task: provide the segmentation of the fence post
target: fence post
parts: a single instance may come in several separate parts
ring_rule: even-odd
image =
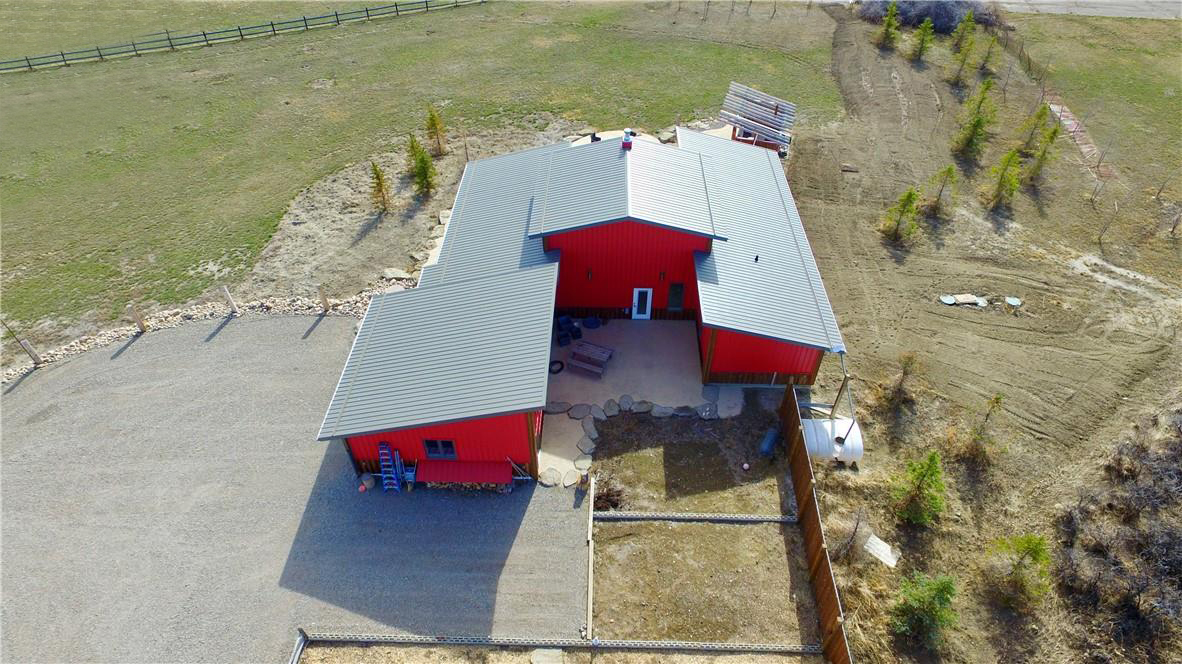
[[[101,62],[102,61],[104,60],[104,57],[101,50],[101,47],[96,46],[96,51]]]
[[[326,295],[324,287],[322,285],[318,287],[318,292],[322,308],[323,313],[328,313],[331,307],[328,299]]]
[[[335,25],[339,27],[340,23],[339,15],[338,11],[334,10],[334,13]]]
[[[133,303],[128,305],[128,313],[132,318],[141,334],[146,333],[147,331],[147,326],[142,316]]]
[[[395,2],[394,5],[396,17],[400,15],[400,10],[399,6],[397,2]]]
[[[274,23],[274,21],[270,21],[271,32],[273,36],[276,34],[276,29]]]
[[[33,71],[33,67],[29,58],[29,56],[25,56],[25,58],[26,64],[29,70],[29,71]]]
[[[244,35],[241,27],[240,24],[237,28],[240,38],[240,40],[244,40]]]
[[[166,38],[169,44],[170,50],[175,51],[175,46],[171,38],[170,31],[166,29]]]
[[[64,52],[59,51],[60,57],[61,57],[61,61],[64,66],[69,66],[69,62],[65,56]]]
[[[211,45],[210,44],[206,31],[203,30],[202,33],[205,44],[207,47]]]
[[[223,284],[222,289],[223,293],[229,305],[232,315],[240,315],[240,310],[233,298],[227,286]]]
[[[370,16],[369,8],[365,7],[364,9],[366,17],[366,21],[372,20],[370,18]]]
[[[131,43],[133,50],[133,54],[138,57],[140,55],[136,44],[133,39],[133,42]]]
[[[305,14],[305,16],[301,16],[304,24],[305,30],[309,29],[308,21]]]

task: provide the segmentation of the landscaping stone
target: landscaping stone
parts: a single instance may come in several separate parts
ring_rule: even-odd
[[[581,403],[573,405],[568,411],[568,415],[573,419],[581,420],[589,415],[591,411],[591,407],[589,404]]]
[[[605,421],[607,417],[605,410],[597,404],[592,404],[590,407],[590,413],[592,417],[596,420],[601,421]]]
[[[625,394],[620,397],[619,402],[619,406],[621,410],[625,412],[629,412],[633,410],[634,405],[634,401],[631,395]]]
[[[592,465],[592,457],[588,455],[584,454],[577,457],[576,458],[573,463],[576,470],[581,471],[586,471],[590,469]]]
[[[390,280],[397,279],[411,279],[412,275],[406,271],[399,268],[388,268],[383,271],[383,278]]]
[[[599,435],[594,424],[594,419],[589,417],[582,419],[581,423],[584,431],[587,437],[594,441],[598,440]]]
[[[678,406],[673,410],[673,414],[679,417],[691,417],[696,416],[697,412],[695,408],[690,406]]]
[[[667,130],[663,130],[657,134],[658,140],[662,143],[669,143],[673,142],[676,136],[675,132]]]
[[[556,485],[561,482],[561,474],[559,470],[553,467],[548,467],[539,474],[539,482],[542,486],[551,487]]]
[[[642,401],[637,401],[632,404],[631,411],[637,413],[647,413],[653,410],[654,405],[648,401],[640,400]]]
[[[553,401],[548,401],[544,407],[544,412],[548,414],[559,414],[568,412],[571,408],[572,404],[567,402]]]
[[[604,403],[603,410],[608,417],[612,417],[617,416],[620,412],[620,407],[614,399],[609,399]]]
[[[563,486],[567,488],[574,486],[578,482],[579,473],[574,469],[570,469],[563,475],[562,482]]]
[[[715,385],[707,385],[702,388],[702,396],[705,402],[717,402],[719,397],[719,386]]]
[[[717,404],[710,402],[706,402],[696,407],[697,415],[704,420],[713,420],[718,418]]]
[[[589,455],[594,453],[596,446],[593,440],[584,434],[577,444],[577,448],[582,452]]]
[[[651,413],[654,417],[663,418],[671,417],[674,413],[674,409],[671,407],[658,405],[654,405],[651,409]]]
[[[743,389],[736,386],[725,386],[720,389],[718,402],[717,400],[718,413],[721,418],[725,418],[736,417],[742,412],[744,400]]]

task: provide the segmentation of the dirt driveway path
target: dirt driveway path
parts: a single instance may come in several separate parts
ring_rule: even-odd
[[[586,509],[574,509],[570,492],[521,489],[508,496],[418,491],[411,495],[357,494],[343,448],[316,443],[314,434],[353,337],[354,318],[272,317],[204,321],[157,332],[49,366],[3,387],[2,494],[2,661],[276,662],[290,651],[296,625],[329,631],[576,636],[584,618]]]

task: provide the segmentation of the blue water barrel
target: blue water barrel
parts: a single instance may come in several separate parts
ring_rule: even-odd
[[[780,433],[778,428],[774,427],[766,432],[759,446],[759,453],[761,457],[768,458],[773,458],[775,451],[775,447]]]

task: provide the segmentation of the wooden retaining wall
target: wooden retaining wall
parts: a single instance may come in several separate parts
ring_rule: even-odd
[[[788,452],[797,507],[797,516],[804,540],[807,565],[818,611],[822,635],[822,651],[826,660],[832,664],[852,664],[844,623],[844,616],[829,557],[815,487],[815,482],[801,428],[799,403],[794,389],[787,388],[780,410],[781,426]]]

